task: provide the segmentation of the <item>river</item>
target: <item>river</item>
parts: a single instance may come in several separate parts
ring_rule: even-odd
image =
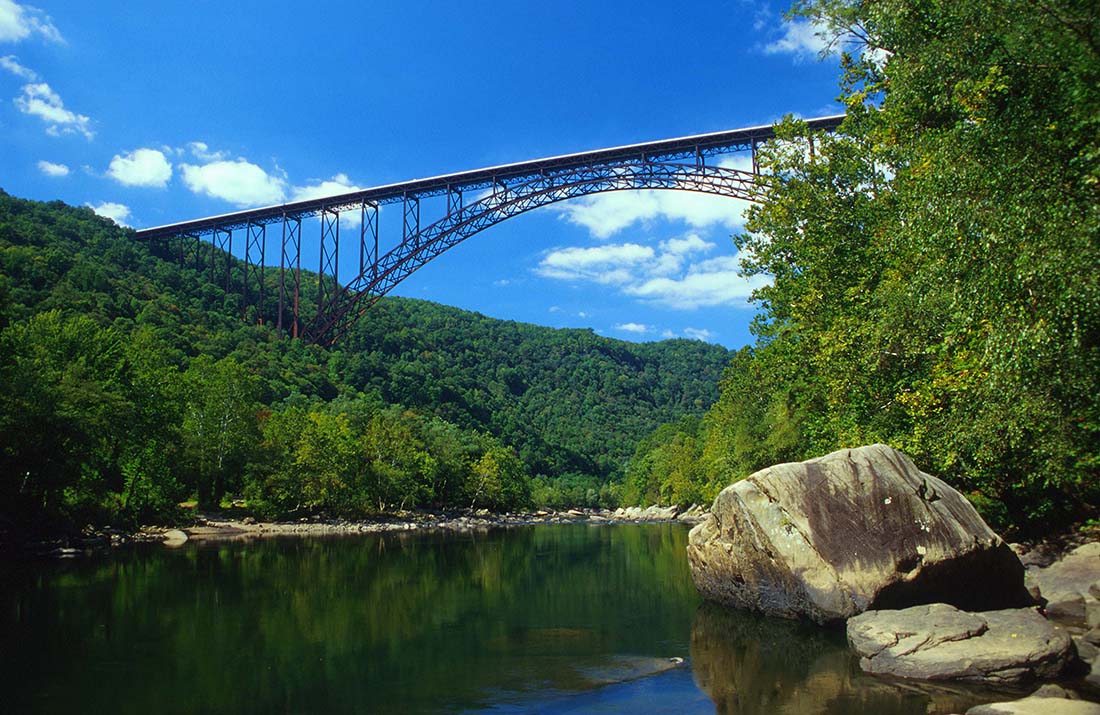
[[[844,646],[843,634],[704,605],[691,584],[685,553],[687,530],[681,524],[536,526],[479,533],[416,533],[318,538],[270,538],[251,541],[123,548],[87,559],[0,565],[0,681],[6,713],[96,713],[158,715],[176,713],[624,713],[795,713],[903,715],[958,711],[986,697],[964,688],[922,688],[864,677]]]

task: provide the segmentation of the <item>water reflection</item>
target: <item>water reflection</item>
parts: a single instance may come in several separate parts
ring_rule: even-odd
[[[961,712],[978,703],[991,701],[990,692],[964,686],[923,684],[870,677],[860,671],[857,660],[846,647],[842,633],[792,621],[764,618],[752,613],[705,604],[698,608],[693,625],[690,650],[696,684],[709,695],[720,715],[796,714],[801,715],[853,715],[859,713],[882,715],[914,715]]]
[[[962,710],[971,696],[908,690],[861,676],[836,635],[701,605],[685,563],[686,531],[681,525],[579,526],[536,527],[480,534],[426,534],[272,540],[117,551],[100,559],[0,567],[0,702],[12,713],[272,713],[609,712],[903,714]]]

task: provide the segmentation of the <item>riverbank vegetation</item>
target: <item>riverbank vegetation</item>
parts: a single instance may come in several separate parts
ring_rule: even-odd
[[[816,456],[843,447],[884,441],[910,454],[925,470],[943,477],[967,494],[996,528],[1038,533],[1096,516],[1100,495],[1100,22],[1094,2],[987,0],[934,3],[917,0],[807,0],[796,5],[795,15],[829,35],[844,54],[842,92],[848,118],[835,134],[811,136],[799,121],[785,121],[759,158],[765,172],[778,177],[766,203],[753,208],[745,233],[737,238],[747,275],[770,275],[773,283],[757,292],[756,344],[739,352],[722,380],[722,397],[704,418],[663,428],[643,443],[627,472],[628,492],[635,498],[687,503],[770,464]]]
[[[618,506],[614,487],[639,438],[664,422],[703,412],[717,397],[716,382],[729,356],[725,348],[685,340],[639,345],[603,338],[587,330],[557,330],[508,322],[425,302],[398,298],[382,300],[359,324],[346,343],[331,350],[279,338],[273,326],[241,322],[240,296],[209,280],[209,255],[203,271],[174,264],[175,249],[138,244],[129,232],[83,208],[19,200],[0,193],[0,420],[0,529],[170,520],[182,499],[217,507],[225,496],[243,497],[256,516],[356,515],[404,509]],[[274,313],[277,273],[267,271],[268,316]],[[312,315],[311,295],[304,293],[303,315]],[[233,264],[233,279],[239,284],[242,266]],[[316,284],[316,276],[304,275],[303,286]]]

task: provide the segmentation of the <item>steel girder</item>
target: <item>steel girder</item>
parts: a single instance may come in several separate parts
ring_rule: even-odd
[[[448,192],[447,215],[423,229],[410,232],[410,204],[405,202],[405,230],[402,242],[371,265],[363,268],[358,276],[331,297],[307,331],[307,337],[314,342],[331,344],[343,336],[355,320],[399,283],[428,262],[472,235],[507,219],[545,205],[596,193],[626,190],[683,190],[757,201],[766,187],[764,177],[733,169],[705,165],[701,156],[692,164],[654,162],[643,159],[542,174],[521,184],[501,184],[476,201],[463,205],[460,195],[455,201]],[[417,206],[415,220],[419,225],[419,211]]]
[[[292,270],[293,291],[292,296],[292,314],[291,335],[296,339],[299,335],[299,309],[301,266],[301,217],[284,215],[282,221],[282,234],[279,276],[279,292],[277,322],[277,330],[280,336],[283,334],[283,322],[287,298],[286,271]]]

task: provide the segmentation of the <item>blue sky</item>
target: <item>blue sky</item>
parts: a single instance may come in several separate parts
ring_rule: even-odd
[[[244,208],[540,157],[772,122],[788,112],[807,117],[839,113],[836,63],[816,59],[820,43],[808,26],[783,22],[784,5],[746,0],[675,4],[664,2],[314,2],[65,2],[0,0],[0,188],[16,196],[86,205],[129,226],[147,227]],[[559,327],[589,327],[601,334],[636,341],[688,336],[735,348],[750,343],[751,284],[736,275],[737,258],[729,235],[740,231],[742,204],[734,200],[675,192],[625,192],[592,196],[537,210],[478,234],[411,276],[394,293],[450,304],[496,317]],[[395,237],[383,210],[383,250]],[[308,242],[305,264],[315,268]]]

